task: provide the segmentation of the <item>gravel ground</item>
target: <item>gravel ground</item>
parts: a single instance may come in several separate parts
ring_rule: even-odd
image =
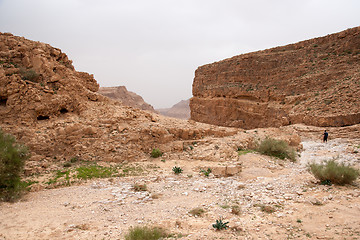
[[[240,174],[228,177],[215,177],[212,173],[208,178],[199,172],[199,167],[229,164],[224,162],[188,161],[179,157],[170,158],[164,162],[156,159],[151,162],[152,168],[146,176],[114,178],[89,181],[83,185],[31,192],[21,201],[14,203],[0,203],[0,239],[123,239],[130,226],[143,225],[153,225],[160,226],[175,234],[178,239],[360,239],[360,195],[359,180],[352,186],[326,186],[318,185],[313,177],[306,169],[306,163],[314,161],[320,161],[337,157],[343,161],[359,166],[360,155],[353,152],[351,142],[340,139],[335,139],[325,144],[312,141],[303,142],[304,149],[298,162],[294,163],[271,158],[254,153],[249,153],[238,158],[233,164],[242,163],[242,170]],[[219,218],[229,222],[230,229],[216,232],[211,225]],[[203,216],[193,216],[188,212],[195,208],[200,208],[204,210]],[[174,165],[183,167],[184,172],[178,175],[173,174],[171,170]],[[134,184],[146,186],[146,191],[135,191]],[[150,163],[140,162],[146,167]]]

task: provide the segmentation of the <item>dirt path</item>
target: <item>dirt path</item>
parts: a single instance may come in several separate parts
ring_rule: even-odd
[[[224,162],[189,161],[169,159],[165,161],[153,160],[149,175],[140,177],[128,177],[89,181],[84,185],[32,192],[21,201],[16,203],[0,203],[0,239],[123,239],[125,234],[132,225],[158,225],[175,234],[180,234],[178,239],[360,239],[360,197],[359,180],[352,186],[323,186],[316,184],[314,179],[307,171],[305,166],[308,161],[321,160],[323,156],[329,158],[339,155],[346,161],[358,165],[360,156],[350,151],[351,143],[344,140],[333,140],[326,144],[309,141],[303,142],[304,150],[298,163],[285,162],[253,153],[249,153],[239,157],[238,163],[242,163],[243,171],[237,176],[215,178],[211,173],[209,178],[199,173],[199,167],[224,165]],[[230,230],[216,231],[211,227],[219,217],[229,222]],[[189,211],[198,207],[206,211],[203,216],[192,216]],[[183,167],[184,172],[179,175],[173,174],[171,170],[174,165]],[[134,191],[134,184],[147,185],[147,191]],[[141,163],[146,167],[148,163]]]

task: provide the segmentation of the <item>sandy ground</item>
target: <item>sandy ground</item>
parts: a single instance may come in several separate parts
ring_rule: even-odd
[[[325,186],[316,184],[316,181],[306,169],[306,164],[311,161],[318,161],[339,156],[339,158],[359,167],[360,154],[349,151],[352,143],[341,139],[335,139],[325,144],[312,141],[303,142],[304,150],[298,162],[292,163],[252,153],[240,156],[237,162],[242,164],[242,172],[236,176],[226,177],[205,176],[199,173],[200,168],[224,165],[224,162],[189,161],[173,157],[163,161],[156,159],[150,163],[146,162],[138,163],[148,168],[149,172],[146,176],[128,177],[94,180],[75,186],[31,192],[20,201],[15,203],[0,203],[0,239],[12,240],[17,239],[122,239],[131,226],[144,225],[153,225],[160,226],[177,235],[178,239],[360,239],[360,184],[358,179],[354,185],[342,186]],[[229,222],[230,229],[216,232],[212,226],[219,218]],[[193,216],[188,212],[195,208],[202,208],[205,212],[203,216]],[[133,184],[146,184],[148,191],[134,191]],[[171,170],[173,166],[180,166],[185,170],[177,176]],[[267,206],[275,212],[269,213],[262,210],[262,206]]]

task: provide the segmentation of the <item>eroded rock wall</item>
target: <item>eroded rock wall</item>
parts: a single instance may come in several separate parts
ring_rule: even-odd
[[[14,36],[8,33],[0,34],[0,122],[7,121],[16,121],[31,124],[35,121],[58,116],[68,112],[78,113],[82,111],[84,106],[82,102],[90,100],[96,101],[102,96],[95,94],[99,87],[93,76],[87,73],[75,71],[71,61],[61,50],[44,43],[31,41],[21,37]]]
[[[275,127],[297,123],[302,123],[317,126],[345,126],[360,123],[360,26],[342,32],[289,45],[237,56],[215,63],[202,66],[196,70],[193,85],[193,97],[190,102],[191,118],[196,121],[224,126],[238,127],[248,129],[260,127]]]

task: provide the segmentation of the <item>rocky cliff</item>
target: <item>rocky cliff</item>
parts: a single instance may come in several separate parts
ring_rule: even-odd
[[[154,108],[150,104],[146,103],[142,97],[133,92],[127,90],[125,86],[119,86],[117,87],[100,87],[98,93],[105,96],[120,102],[125,105],[144,110],[155,112]]]
[[[103,96],[98,93],[98,84],[93,77],[89,74],[76,71],[65,53],[47,44],[31,41],[21,37],[0,33],[0,127],[4,132],[13,134],[19,142],[29,147],[32,156],[27,162],[26,173],[31,174],[51,170],[51,166],[65,162],[75,157],[86,161],[100,161],[121,162],[126,161],[149,160],[152,148],[158,148],[167,154],[181,152],[195,142],[207,146],[216,139],[228,136],[236,136],[228,143],[223,143],[224,147],[216,151],[217,154],[209,155],[208,159],[220,157],[225,160],[231,157],[237,157],[236,151],[239,146],[243,147],[250,146],[259,137],[252,133],[245,133],[236,129],[227,128],[164,117],[151,112],[129,107]],[[300,139],[294,131],[285,131],[283,138],[296,147],[300,144]],[[189,154],[189,159],[199,159],[198,154]],[[282,130],[270,130],[267,132],[277,131],[276,136],[282,135]]]
[[[190,118],[190,109],[189,104],[190,100],[189,99],[187,100],[183,100],[178,103],[174,105],[170,108],[156,109],[156,111],[160,113],[162,115],[186,120]]]
[[[33,170],[38,166],[47,166],[46,162],[62,161],[76,156],[86,160],[125,161],[132,161],[146,158],[153,148],[159,148],[163,151],[182,151],[184,142],[202,138],[206,136],[226,136],[235,134],[237,130],[214,127],[209,125],[166,118],[150,112],[126,106],[97,93],[99,87],[92,75],[76,71],[65,53],[44,43],[32,41],[6,33],[0,33],[0,126],[5,132],[13,134],[20,142],[25,144],[29,147],[32,154],[29,164],[34,163]]]
[[[360,26],[342,32],[289,45],[241,55],[199,67],[196,71],[193,86],[193,97],[190,102],[191,118],[196,121],[224,126],[239,127],[249,129],[259,127],[281,126],[297,123],[302,123],[317,126],[345,126],[360,123]]]
[[[68,58],[60,49],[54,48],[47,44],[30,41],[24,38],[12,36],[11,34],[0,34],[0,122],[12,121],[21,122],[31,125],[34,121],[46,119],[59,116],[68,112],[80,113],[84,107],[83,101],[97,101],[102,96],[95,94],[99,87],[93,76],[87,73],[75,71],[71,61]]]

